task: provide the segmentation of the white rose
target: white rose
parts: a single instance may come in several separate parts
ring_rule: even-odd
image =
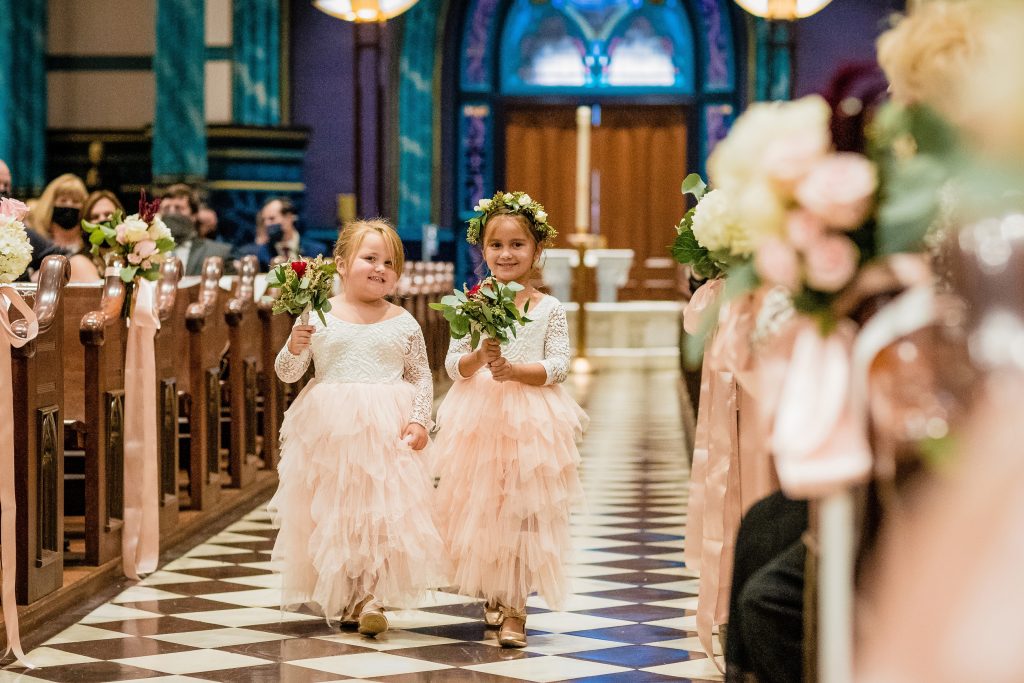
[[[715,189],[705,195],[698,204],[693,216],[692,229],[695,237],[700,244],[711,251],[720,251],[730,248],[730,235],[734,219],[731,209],[731,201],[729,197],[723,190]]]
[[[507,193],[503,195],[503,200],[507,203],[513,203],[514,201],[514,197],[511,193]]]
[[[532,200],[528,194],[523,194],[519,200],[519,204],[524,207],[529,206],[532,202]]]
[[[476,210],[479,211],[487,211],[491,204],[492,200],[488,198],[484,198],[479,201]]]
[[[541,210],[536,212],[535,217],[538,222],[543,223],[547,221],[547,215],[545,211]]]
[[[154,241],[158,241],[162,239],[170,239],[172,236],[170,231],[160,218],[156,217],[148,230],[148,238]]]
[[[141,220],[137,214],[132,214],[122,223],[127,244],[149,239],[149,227],[145,221]]]
[[[708,172],[711,185],[738,193],[748,182],[759,182],[768,177],[780,180],[785,187],[792,184],[791,169],[786,168],[790,162],[799,167],[795,172],[800,173],[827,150],[832,140],[829,127],[831,110],[823,98],[813,95],[789,102],[758,103],[751,106],[737,119],[729,133],[714,149],[708,160]],[[784,150],[791,145],[800,148],[787,155]]]

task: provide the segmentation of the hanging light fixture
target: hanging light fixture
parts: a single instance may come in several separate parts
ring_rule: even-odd
[[[749,13],[769,20],[780,21],[791,21],[813,15],[829,4],[832,0],[736,0],[737,4]]]
[[[330,15],[343,20],[358,23],[381,22],[394,17],[406,11],[416,4],[417,0],[314,0],[313,5],[318,9]]]

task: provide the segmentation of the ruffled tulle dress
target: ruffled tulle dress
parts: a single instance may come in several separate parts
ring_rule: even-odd
[[[300,379],[312,359],[317,373],[285,413],[281,431],[282,446],[279,467],[279,488],[268,505],[279,531],[271,558],[282,573],[282,604],[287,609],[314,602],[328,619],[340,616],[347,607],[369,595],[393,607],[413,607],[425,592],[441,584],[440,539],[432,517],[433,482],[429,470],[429,448],[414,452],[400,439],[407,424],[414,421],[431,429],[432,385],[421,328],[410,314],[406,312],[374,324],[348,323],[328,314],[326,327],[313,315],[309,322],[316,327],[310,348],[297,357],[283,347],[276,360],[277,375],[287,383]]]
[[[533,321],[518,329],[517,337],[502,346],[502,354],[513,363],[540,362],[547,370],[547,385],[533,386],[513,381],[495,382],[486,366],[469,378],[460,376],[458,360],[471,349],[467,339],[452,341],[445,366],[454,383],[437,414],[438,430],[434,446],[439,482],[436,500],[438,525],[447,549],[448,577],[459,592],[514,606],[522,604],[531,593],[539,593],[554,610],[562,606],[569,591],[564,567],[571,555],[569,516],[573,503],[583,497],[578,474],[580,459],[576,444],[589,418],[560,385],[566,377],[569,361],[569,343],[565,312],[555,297],[547,296],[526,314]]]

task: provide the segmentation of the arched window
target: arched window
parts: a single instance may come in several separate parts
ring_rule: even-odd
[[[598,90],[603,95],[636,94],[637,90],[688,95],[694,93],[694,57],[696,53],[691,27],[677,0],[514,0],[507,13],[501,38],[500,91],[509,94],[577,94]]]

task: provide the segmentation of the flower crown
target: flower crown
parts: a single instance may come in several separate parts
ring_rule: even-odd
[[[526,217],[531,223],[533,231],[541,237],[540,244],[543,248],[552,246],[558,233],[547,221],[547,214],[543,207],[540,203],[533,201],[529,195],[523,192],[509,192],[497,191],[491,199],[484,198],[480,200],[473,210],[482,213],[468,221],[467,242],[473,245],[479,244],[483,228],[492,214],[501,209]]]

